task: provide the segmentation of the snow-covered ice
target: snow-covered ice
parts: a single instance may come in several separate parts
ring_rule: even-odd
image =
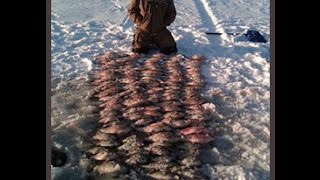
[[[195,54],[200,54],[207,57],[202,68],[202,72],[208,83],[202,95],[210,101],[205,107],[211,109],[216,118],[212,123],[215,133],[214,146],[202,153],[210,162],[202,165],[203,172],[213,179],[269,179],[270,175],[270,63],[270,45],[269,0],[184,0],[175,2],[177,13],[176,21],[169,27],[177,43],[179,52],[187,56]],[[52,146],[66,152],[68,159],[67,164],[62,167],[52,167],[52,179],[85,179],[86,174],[83,169],[88,165],[83,155],[88,145],[88,138],[96,126],[96,118],[90,115],[93,109],[89,99],[90,91],[88,84],[88,74],[95,66],[93,62],[96,56],[109,50],[126,53],[130,52],[133,29],[133,24],[128,20],[126,8],[129,2],[128,0],[94,0],[90,1],[82,0],[52,0],[51,27],[51,68],[52,74],[51,85],[51,104]],[[206,35],[205,32],[237,32],[244,33],[249,29],[257,30],[267,39],[268,43],[256,43],[247,41],[243,35],[234,37],[224,34],[222,36]]]

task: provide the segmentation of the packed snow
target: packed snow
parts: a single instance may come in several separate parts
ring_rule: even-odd
[[[184,0],[175,2],[177,13],[176,21],[169,27],[177,43],[179,53],[188,56],[196,54],[203,55],[207,58],[202,67],[202,72],[206,79],[207,85],[202,95],[209,101],[205,108],[211,109],[216,118],[212,122],[215,131],[214,146],[203,152],[202,156],[207,162],[202,165],[202,171],[211,179],[270,179],[270,55],[269,0]],[[127,6],[130,0],[94,0],[90,1],[82,0],[52,0],[51,27],[51,103],[52,147],[67,153],[67,162],[63,167],[51,167],[51,179],[85,179],[87,175],[85,169],[89,165],[84,156],[89,144],[90,138],[97,124],[97,117],[91,115],[94,110],[89,98],[91,94],[88,74],[96,67],[93,62],[98,55],[108,51],[130,53],[134,26],[127,16]],[[233,36],[224,33],[235,32],[245,33],[248,29],[257,30],[267,39],[268,43],[257,43],[248,41],[243,35]],[[224,35],[206,35],[205,32],[220,32]]]

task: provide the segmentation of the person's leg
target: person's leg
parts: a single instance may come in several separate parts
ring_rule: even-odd
[[[134,35],[132,43],[132,52],[137,53],[143,53],[147,54],[149,50],[149,48],[148,46],[151,42],[151,37],[146,33],[138,29],[136,29],[134,33]]]
[[[177,51],[176,43],[171,33],[168,29],[165,29],[158,34],[159,35],[154,36],[154,40],[157,45],[160,49],[160,53],[161,52],[167,55],[172,53],[176,53]]]

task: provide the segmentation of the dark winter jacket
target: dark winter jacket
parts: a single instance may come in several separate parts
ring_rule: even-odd
[[[157,33],[161,31],[171,24],[175,19],[176,15],[176,11],[173,0],[131,0],[130,4],[128,8],[128,13],[129,17],[138,27],[140,29],[150,33]]]

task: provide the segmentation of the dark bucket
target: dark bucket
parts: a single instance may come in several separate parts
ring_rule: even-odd
[[[265,43],[267,42],[265,38],[257,31],[253,30],[248,30],[246,34],[245,35],[248,40],[254,42],[258,42]]]

